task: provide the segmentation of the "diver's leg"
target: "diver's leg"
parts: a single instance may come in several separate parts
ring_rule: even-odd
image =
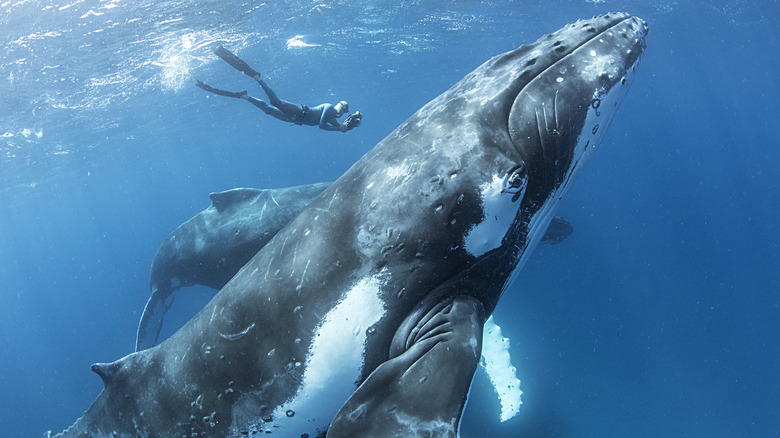
[[[240,98],[248,94],[246,90],[238,92],[232,92],[215,88],[208,85],[197,79],[196,86],[206,91],[219,95],[236,98]]]
[[[277,108],[291,117],[295,117],[301,113],[302,109],[300,105],[289,102],[279,99],[275,92],[261,79],[256,79],[263,89],[268,96],[270,103]]]
[[[251,77],[256,79],[256,80],[260,78],[260,74],[251,67],[244,61],[228,50],[221,45],[215,49],[214,53],[230,65],[236,69]]]
[[[291,119],[284,113],[277,108],[268,104],[262,100],[246,95],[241,98],[246,100],[267,114],[284,121],[291,121]]]

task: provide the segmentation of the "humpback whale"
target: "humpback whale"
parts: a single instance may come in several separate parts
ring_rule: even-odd
[[[599,145],[630,84],[645,46],[646,23],[625,13],[611,13],[572,24],[531,44],[492,58],[415,113],[381,141],[275,235],[187,324],[159,345],[92,368],[103,380],[104,389],[85,414],[60,437],[129,437],[241,437],[267,432],[287,437],[455,436],[480,354],[482,328],[506,288],[541,239],[559,203]]]
[[[152,347],[158,343],[164,316],[173,304],[173,295],[181,286],[200,285],[219,290],[290,220],[331,183],[316,183],[307,185],[277,189],[238,188],[209,194],[211,205],[175,229],[160,246],[153,260],[150,276],[150,295],[140,319],[136,337],[136,351]],[[563,218],[554,217],[542,240],[554,245],[564,241],[573,231],[571,224]]]
[[[203,285],[217,290],[222,288],[272,237],[331,183],[316,183],[307,185],[277,189],[238,188],[209,194],[211,205],[178,227],[166,239],[159,248],[153,260],[150,275],[150,286],[151,294],[140,319],[136,340],[136,351],[154,346],[158,341],[164,315],[173,303],[173,293],[182,286]]]

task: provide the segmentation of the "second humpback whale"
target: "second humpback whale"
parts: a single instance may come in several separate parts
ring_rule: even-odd
[[[219,290],[285,225],[327,187],[330,183],[316,183],[307,185],[276,189],[239,188],[210,194],[212,205],[178,227],[170,234],[159,248],[153,260],[150,275],[150,295],[140,320],[136,338],[136,351],[157,345],[165,314],[173,303],[173,294],[179,287],[198,284]]]
[[[364,156],[271,239],[192,320],[160,345],[93,368],[105,384],[102,392],[80,420],[60,435],[64,437],[92,436],[241,437],[265,432],[287,437],[455,436],[480,353],[482,328],[512,278],[541,239],[561,199],[596,150],[630,83],[645,46],[646,23],[627,14],[613,13],[569,25],[526,46],[492,58],[414,114]]]

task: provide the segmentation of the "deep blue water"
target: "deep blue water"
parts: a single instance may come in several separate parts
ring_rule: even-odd
[[[463,437],[780,437],[780,220],[780,151],[777,137],[780,112],[778,1],[450,1],[214,2],[32,1],[0,2],[0,333],[0,435],[38,438],[46,430],[58,431],[74,422],[97,396],[103,384],[89,369],[91,363],[112,361],[132,352],[137,322],[148,295],[149,268],[157,247],[175,227],[209,205],[208,193],[236,187],[281,187],[334,179],[412,113],[490,57],[536,39],[577,19],[612,10],[626,10],[649,21],[648,47],[638,75],[599,152],[558,211],[575,226],[575,233],[561,245],[540,247],[495,313],[509,339],[524,393],[520,415],[500,424],[497,400],[484,375],[478,372],[463,422]],[[313,104],[346,100],[365,115],[362,127],[346,134],[294,126],[271,119],[244,102],[211,96],[193,86],[196,77],[228,89],[260,89],[209,53],[209,46],[220,40],[256,66],[283,98]],[[200,288],[177,299],[177,316],[183,323],[210,295]]]

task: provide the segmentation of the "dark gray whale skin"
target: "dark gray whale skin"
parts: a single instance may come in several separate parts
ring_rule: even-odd
[[[173,303],[173,294],[181,287],[192,285],[202,285],[219,290],[285,225],[331,183],[314,183],[314,184],[278,189],[239,188],[210,194],[212,205],[184,223],[171,233],[158,250],[153,261],[150,278],[151,294],[140,320],[136,340],[136,352],[158,344],[164,316]],[[565,240],[574,230],[569,222],[559,217],[554,217],[541,243],[557,244]]]
[[[160,345],[92,368],[103,380],[105,388],[85,414],[60,436],[125,437],[240,437],[266,432],[285,437],[376,437],[457,436],[458,425],[480,354],[482,327],[511,279],[543,236],[558,204],[599,143],[629,85],[645,45],[646,23],[625,14],[609,14],[570,25],[533,43],[491,59],[421,109],[379,143],[271,239],[192,320]]]
[[[209,195],[212,205],[181,225],[169,235],[157,251],[151,267],[150,282],[151,294],[140,320],[136,340],[136,351],[151,347],[157,343],[164,315],[173,302],[173,294],[179,287],[197,284],[220,290],[272,237],[331,183],[316,183],[307,185],[277,189],[238,188]]]

